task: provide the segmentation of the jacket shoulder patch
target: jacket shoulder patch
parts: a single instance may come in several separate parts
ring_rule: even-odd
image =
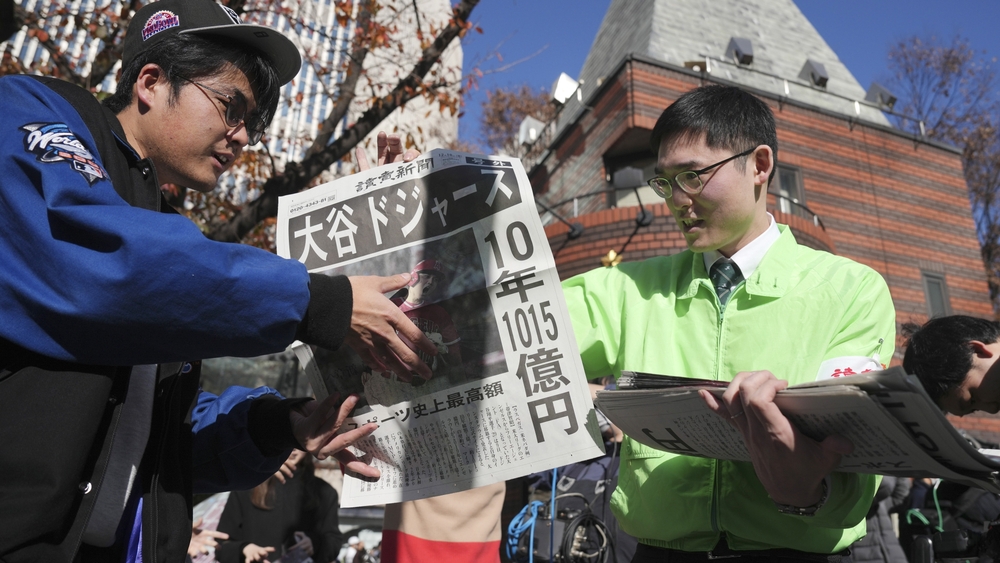
[[[25,131],[24,143],[25,151],[36,155],[38,163],[52,163],[67,162],[73,170],[79,173],[92,185],[97,181],[108,178],[107,174],[95,160],[93,153],[89,151],[80,139],[69,128],[65,123],[31,123],[20,126],[21,130]]]

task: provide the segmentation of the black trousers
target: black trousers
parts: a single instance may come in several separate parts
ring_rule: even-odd
[[[805,552],[789,549],[772,549],[756,551],[736,551],[729,549],[723,537],[715,548],[709,552],[691,552],[655,547],[640,543],[630,563],[686,563],[716,561],[723,563],[749,562],[756,563],[774,562],[779,563],[851,563],[850,552],[846,550],[836,554],[821,554]]]

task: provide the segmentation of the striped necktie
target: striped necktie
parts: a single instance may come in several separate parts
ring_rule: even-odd
[[[721,258],[713,264],[709,276],[713,284],[721,305],[725,308],[733,289],[744,279],[738,267],[734,262],[726,258]]]

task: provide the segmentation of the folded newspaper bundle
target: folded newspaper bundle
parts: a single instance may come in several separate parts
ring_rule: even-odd
[[[839,471],[915,477],[937,477],[1000,493],[1000,460],[991,455],[994,451],[978,450],[952,426],[924,390],[917,378],[896,367],[883,371],[830,379],[793,386],[778,393],[774,402],[801,432],[817,441],[837,433],[854,443],[854,452],[843,457]],[[698,394],[698,390],[706,390],[720,398],[729,382],[675,377],[623,371],[618,390],[598,392],[595,404],[623,432],[644,445],[671,453],[738,461],[750,461],[749,455],[739,432],[723,418],[712,412]]]

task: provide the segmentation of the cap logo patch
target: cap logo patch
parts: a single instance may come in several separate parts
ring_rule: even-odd
[[[243,23],[239,15],[233,10],[227,6],[220,5],[227,14],[234,24],[241,24]]]
[[[180,24],[178,16],[170,11],[163,10],[155,13],[147,20],[142,30],[142,35],[143,41],[147,40],[158,33],[174,27],[178,27]]]
[[[74,171],[79,173],[91,184],[108,176],[95,160],[93,155],[65,123],[28,123],[19,128],[27,133],[23,141],[26,152],[35,154],[38,162],[49,163],[68,162]]]

